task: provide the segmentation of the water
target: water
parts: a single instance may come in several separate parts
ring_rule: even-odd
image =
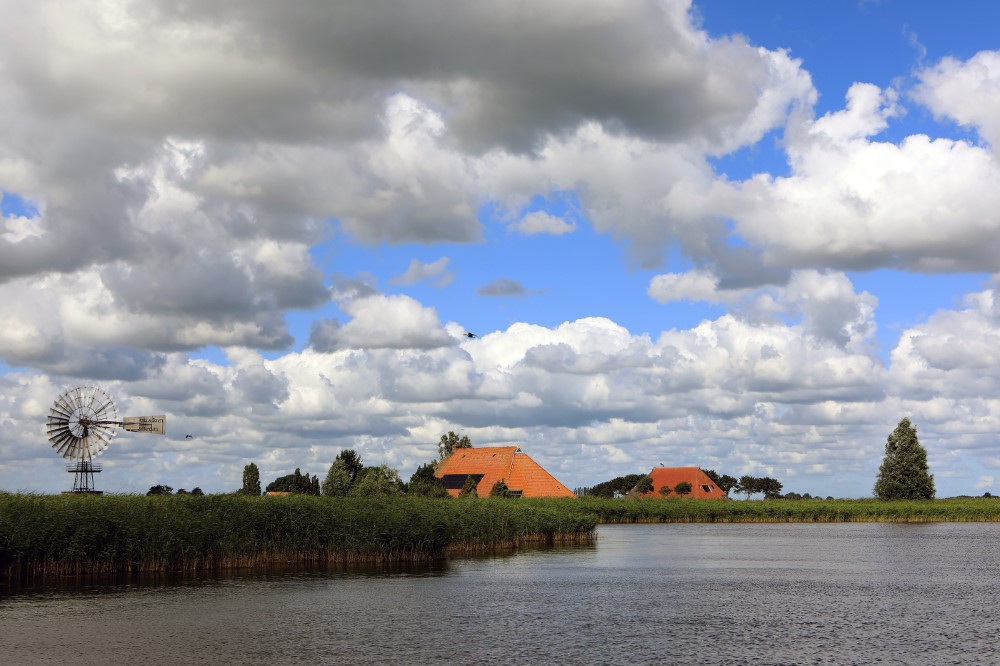
[[[998,664],[1000,657],[995,641],[1000,622],[995,606],[1000,590],[1000,524],[654,525],[599,527],[597,545],[533,550],[509,556],[454,559],[445,564],[392,572],[304,572],[96,585],[77,582],[0,597],[0,664],[396,664]]]

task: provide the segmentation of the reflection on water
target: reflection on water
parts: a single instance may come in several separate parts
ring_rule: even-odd
[[[188,664],[203,663],[288,664],[562,663],[567,664],[891,664],[1000,663],[1000,651],[993,645],[999,621],[993,607],[1000,591],[1000,524],[652,525],[599,527],[596,545],[529,550],[506,556],[453,559],[438,565],[389,569],[284,571],[211,578],[146,578],[95,583],[74,581],[16,592],[0,599],[0,662],[7,664]]]

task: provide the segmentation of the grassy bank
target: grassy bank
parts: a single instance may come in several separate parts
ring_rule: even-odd
[[[276,563],[306,564],[412,562],[432,560],[451,552],[476,552],[515,547],[524,544],[590,540],[597,518],[568,506],[488,499],[461,501],[404,497],[338,499],[297,495],[283,497],[205,496],[53,496],[0,494],[0,578],[32,579],[44,576],[156,571],[195,571],[237,569]]]
[[[580,498],[577,509],[597,516],[601,523],[705,522],[709,523],[816,522],[1000,522],[1000,500],[992,498],[969,498],[923,501],[883,501],[872,499],[844,500],[794,500],[714,501],[683,499],[653,500],[611,500],[595,498]]]

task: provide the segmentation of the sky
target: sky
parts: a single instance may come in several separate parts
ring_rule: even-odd
[[[256,462],[264,483],[296,469],[322,477],[339,450],[354,448],[367,464],[394,466],[404,479],[436,456],[440,435],[458,431],[480,446],[517,444],[571,489],[660,466],[697,466],[726,474],[776,477],[788,492],[839,497],[870,497],[887,436],[904,416],[915,424],[941,496],[1000,493],[1000,65],[1000,5],[972,1],[870,0],[850,2],[631,0],[302,2],[123,0],[0,0],[0,318],[0,490],[49,493],[71,488],[73,479],[45,436],[46,415],[57,395],[74,386],[101,386],[126,416],[166,414],[166,436],[121,432],[103,455],[97,487],[108,492],[144,492],[153,484],[223,493],[240,488],[244,464]]]

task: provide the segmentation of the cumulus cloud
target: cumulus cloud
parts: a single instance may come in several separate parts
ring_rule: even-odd
[[[1000,147],[1000,120],[997,115],[997,110],[1000,106],[1000,51],[981,51],[965,62],[949,56],[934,65],[920,69],[916,74],[918,82],[912,93],[914,98],[932,110],[936,115],[951,119],[963,126],[975,129],[990,145],[996,152]]]
[[[741,289],[719,289],[719,279],[710,271],[706,270],[694,270],[684,273],[671,273],[654,276],[651,280],[647,292],[651,298],[662,303],[681,300],[702,301],[713,303],[731,303],[745,296],[749,290]]]
[[[792,173],[788,178],[760,174],[741,184],[739,198],[731,212],[737,234],[760,252],[764,264],[789,268],[815,266],[849,269],[888,267],[927,272],[997,271],[1000,192],[994,185],[1000,181],[1000,169],[992,152],[967,142],[913,135],[896,144],[872,139],[896,112],[896,95],[867,84],[855,84],[849,91],[846,109],[791,127],[786,140]]]
[[[521,234],[528,235],[544,234],[557,236],[572,232],[576,229],[576,224],[560,217],[552,215],[544,211],[533,211],[523,216],[520,220],[513,224],[511,228]]]
[[[447,270],[450,260],[446,256],[435,261],[425,264],[415,259],[411,261],[406,271],[390,280],[390,284],[411,285],[424,281],[432,281],[437,287],[444,287],[450,284],[454,279],[454,274]]]
[[[342,348],[428,349],[454,345],[454,340],[444,330],[435,310],[424,306],[408,296],[395,296],[373,295],[355,299],[342,304],[341,308],[352,318],[341,326],[339,322],[325,321],[314,325],[310,343],[317,350],[329,351]]]

